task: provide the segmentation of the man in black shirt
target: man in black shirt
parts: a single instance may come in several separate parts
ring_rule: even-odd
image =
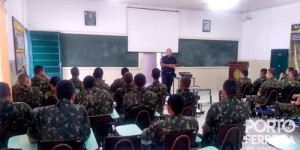
[[[176,60],[173,56],[172,58],[172,51],[170,48],[166,50],[167,55],[162,57],[160,61],[160,64],[162,68],[162,83],[166,85],[167,87],[168,94],[170,94],[170,90],[173,82],[173,77],[175,77],[176,76],[175,71],[176,64]]]

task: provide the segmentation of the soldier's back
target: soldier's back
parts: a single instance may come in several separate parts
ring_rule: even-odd
[[[49,92],[45,93],[41,102],[41,105],[44,106],[52,105],[57,103],[57,101],[55,95],[55,91],[51,90],[52,91],[47,91]]]
[[[123,83],[123,78],[119,78],[115,80],[114,81],[111,85],[110,88],[110,92],[114,93],[114,91],[115,93],[117,89],[122,87],[125,86],[124,81]]]
[[[29,87],[23,84],[17,84],[12,87],[13,99],[14,102],[24,102],[31,106],[33,108],[34,108],[40,105],[40,102],[43,96],[43,93],[36,87]]]
[[[149,90],[157,94],[158,99],[159,98],[167,96],[168,92],[167,94],[167,89],[166,85],[163,84],[157,81],[158,82],[155,82],[147,88]]]
[[[179,94],[182,96],[184,102],[184,106],[189,105],[197,105],[197,99],[195,94],[188,89],[184,89],[186,90],[179,90],[178,93]]]
[[[13,123],[30,123],[32,119],[32,108],[27,104],[23,102],[15,102],[13,103],[14,107],[14,114]]]
[[[83,138],[86,130],[90,130],[90,124],[88,118],[87,113],[83,105],[71,104],[69,100],[65,99],[61,99],[56,105],[52,105],[44,107],[35,108],[33,112],[34,114],[34,120],[33,122],[37,123],[35,127],[40,131],[40,140],[47,141],[55,140],[72,139],[79,139]],[[33,133],[30,127],[28,132]]]
[[[38,77],[34,76],[31,80],[32,81],[31,85],[32,83],[32,87],[37,87],[44,93],[48,92],[49,90],[50,92],[50,84],[48,80],[46,78],[42,77]]]
[[[103,90],[110,91],[110,89],[109,85],[105,83],[105,82],[100,79],[96,79],[96,83],[97,83],[99,89]]]
[[[12,102],[8,100],[1,100],[0,103],[0,125],[5,124],[11,121],[13,118],[14,107]]]
[[[75,88],[82,90],[83,88],[83,83],[79,78],[73,77],[68,81],[70,81],[74,84]]]
[[[116,109],[117,112],[120,112],[120,109],[122,105],[123,101],[124,95],[130,92],[134,89],[134,86],[132,85],[126,85],[124,86],[119,88],[115,91],[114,96],[114,100],[117,104]]]

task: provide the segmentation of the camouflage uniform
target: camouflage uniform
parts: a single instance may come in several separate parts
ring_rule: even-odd
[[[122,107],[123,99],[124,95],[133,90],[134,88],[134,86],[132,85],[126,85],[122,87],[117,89],[115,92],[114,97],[114,101],[117,103],[116,110],[119,114],[120,113],[121,105]]]
[[[17,84],[12,87],[13,99],[14,102],[24,102],[31,106],[33,108],[38,107],[43,96],[43,93],[36,87],[29,87],[23,84]]]
[[[125,86],[124,81],[123,83],[123,78],[119,78],[115,80],[114,81],[111,85],[110,88],[110,92],[114,93],[114,91],[115,93],[117,89],[122,87]]]
[[[28,137],[33,139],[37,139],[43,141],[63,140],[70,139],[83,139],[85,142],[89,138],[91,130],[90,129],[90,123],[86,109],[81,105],[71,104],[68,99],[60,99],[56,105],[53,105],[44,107],[40,107],[33,110],[33,119],[31,124],[27,132]]]
[[[249,103],[251,111],[254,110],[254,102],[255,102],[260,104],[265,103],[267,95],[267,89],[270,88],[281,88],[281,83],[277,79],[273,77],[273,78],[270,79],[263,83],[259,89],[259,93],[263,96],[259,97],[256,95],[247,96],[247,99],[246,99]]]
[[[295,115],[299,115],[300,113],[300,106],[297,106],[293,104],[287,103],[282,103],[276,102],[274,106],[275,110],[275,116],[282,117],[282,115],[287,116]],[[296,101],[300,101],[300,97],[298,97]]]
[[[149,128],[144,129],[141,135],[143,145],[145,141],[152,145],[152,149],[162,149],[163,147],[164,140],[165,136],[168,132],[172,132],[191,131],[198,131],[198,124],[197,120],[193,117],[186,117],[181,115],[177,115],[173,116],[166,115],[166,117],[159,120],[155,123],[149,126]]]
[[[52,105],[57,103],[57,101],[55,95],[55,90],[50,90],[52,91],[47,91],[49,92],[45,93],[41,102],[41,105],[44,106]]]
[[[193,92],[192,93],[189,89],[186,89],[182,90],[178,90],[178,95],[179,93],[182,97],[184,102],[184,106],[189,105],[195,105],[196,107],[198,100],[197,102],[197,98]]]
[[[97,83],[99,89],[103,90],[110,91],[110,88],[108,84],[104,83],[105,82],[101,79],[97,78],[94,79],[96,79],[96,83]]]
[[[51,90],[49,80],[45,79],[47,78],[42,77],[38,77],[34,76],[31,80],[32,84],[32,87],[37,87],[44,93],[45,93]]]
[[[166,85],[163,84],[158,81],[154,81],[156,82],[152,82],[154,83],[147,88],[147,89],[157,94],[158,99],[162,99],[162,98],[167,96],[168,95],[167,90],[167,89]],[[163,113],[163,105],[158,104],[157,106],[157,110],[159,113]]]
[[[288,80],[287,74],[285,77],[284,75],[283,79],[282,77],[280,81],[281,83],[281,84],[285,85],[283,84],[287,84]]]
[[[32,120],[32,108],[27,104],[23,102],[15,102],[13,103],[14,107],[14,117],[12,121],[12,123],[30,123]]]
[[[157,97],[157,96],[155,93],[145,89],[146,88],[137,88],[126,94],[125,95],[123,98],[123,103],[121,107],[121,112],[122,114],[126,114],[128,110],[129,110],[131,106],[136,105],[147,107],[155,111],[156,111]]]
[[[242,86],[245,84],[252,84],[252,80],[250,78],[246,77],[244,78],[240,78],[236,81],[237,85],[237,89],[238,89],[236,96],[237,94],[237,98],[239,98],[243,95],[241,95],[242,93],[242,89],[243,91]]]
[[[299,81],[295,78],[293,79],[288,80],[285,82],[281,82],[282,88],[283,89],[291,86],[294,87],[300,87],[300,81]]]
[[[76,103],[81,104],[85,107],[89,115],[90,116],[106,114],[108,114],[113,111],[113,100],[109,93],[107,91],[98,89],[97,87],[92,87],[94,88],[85,89],[80,92],[77,94],[76,95],[76,100],[75,98]]]
[[[83,82],[77,77],[73,77],[68,81],[70,81],[74,84],[75,88],[80,89],[80,92],[83,88]]]
[[[202,143],[204,147],[208,145],[218,146],[216,142],[217,142],[218,136],[218,130],[221,125],[232,124],[236,124],[245,122],[249,117],[249,111],[250,113],[249,105],[246,103],[240,101],[235,98],[228,98],[224,100],[212,105],[209,110],[206,117],[206,121],[202,127],[204,133],[205,132]]]
[[[5,124],[6,124],[13,118],[10,116],[13,116],[14,108],[14,107],[12,102],[8,100],[1,100],[0,103],[0,125]]]

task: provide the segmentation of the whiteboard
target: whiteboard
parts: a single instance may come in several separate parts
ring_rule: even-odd
[[[158,10],[139,8],[127,8],[128,26],[127,25],[128,31],[128,52],[165,52],[167,48],[171,48],[173,52],[178,53],[179,33],[179,11],[170,11]]]

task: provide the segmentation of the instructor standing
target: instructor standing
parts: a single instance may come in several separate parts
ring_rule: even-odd
[[[175,70],[176,64],[176,60],[172,55],[172,51],[169,47],[166,51],[167,55],[162,57],[160,61],[160,65],[162,68],[162,83],[166,85],[167,86],[168,94],[170,94],[170,90],[173,82],[173,77],[176,77]]]

